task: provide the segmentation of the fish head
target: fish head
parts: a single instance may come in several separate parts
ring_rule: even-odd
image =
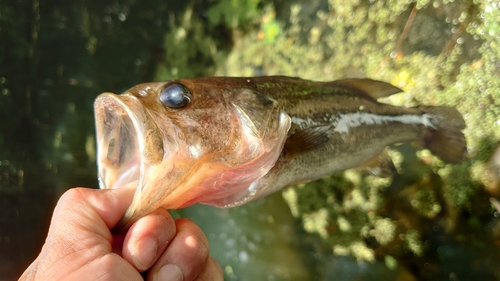
[[[252,184],[259,180],[273,167],[281,152],[290,126],[290,117],[280,109],[276,101],[244,85],[227,85],[221,80],[182,79],[168,82],[140,84],[119,95],[104,92],[95,101],[96,134],[98,153],[98,172],[101,188],[135,188],[134,199],[118,227],[126,228],[138,219],[160,208],[177,209],[199,202],[222,207],[226,207],[252,198]]]

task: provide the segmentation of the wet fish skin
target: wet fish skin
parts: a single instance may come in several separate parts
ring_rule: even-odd
[[[98,147],[99,175],[104,188],[118,188],[125,185],[137,186],[133,202],[119,226],[124,229],[139,218],[161,207],[180,208],[199,202],[220,207],[237,206],[272,193],[287,186],[316,179],[326,175],[362,165],[382,152],[387,145],[404,141],[419,140],[435,154],[447,162],[458,163],[463,159],[465,152],[465,139],[461,131],[465,126],[463,118],[456,109],[448,107],[425,107],[403,108],[380,103],[376,99],[402,91],[388,83],[367,79],[347,79],[329,82],[317,82],[282,76],[245,78],[218,77],[187,79],[138,85],[119,96],[107,93],[98,97],[95,104]],[[185,108],[171,109],[161,103],[159,96],[166,86],[174,83],[182,85],[190,93],[190,102]],[[136,138],[109,153],[111,146],[127,137]]]
[[[324,83],[309,82],[301,85],[295,95],[282,95],[287,91],[269,91],[269,95],[278,100],[293,121],[281,156],[273,168],[259,184],[268,187],[255,197],[265,196],[287,186],[316,179],[329,174],[360,166],[383,151],[387,145],[405,141],[417,140],[447,163],[459,163],[463,160],[466,150],[465,138],[461,130],[465,128],[465,123],[461,115],[455,108],[439,106],[434,107],[422,106],[411,108],[397,107],[377,102],[376,98],[387,96],[402,91],[386,83],[368,79],[346,79]],[[346,122],[356,120],[356,115],[368,117],[365,124],[357,126],[351,122],[351,130],[345,130]],[[380,118],[380,124],[369,124],[371,115]],[[397,121],[399,116],[401,122],[406,117],[408,124]],[[296,81],[292,80],[287,81],[301,84],[303,80]],[[343,116],[345,122],[341,122]]]

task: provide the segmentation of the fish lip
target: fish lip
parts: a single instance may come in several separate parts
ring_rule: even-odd
[[[111,93],[103,93],[96,98],[94,105],[96,128],[98,174],[100,188],[106,189],[123,188],[132,188],[136,189],[143,185],[143,176],[149,165],[144,156],[146,122],[140,121],[149,119],[144,108],[137,98],[129,94],[118,95]]]

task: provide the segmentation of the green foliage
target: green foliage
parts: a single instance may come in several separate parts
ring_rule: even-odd
[[[207,14],[209,21],[211,25],[215,26],[219,24],[223,24],[231,28],[235,28],[240,27],[243,23],[248,22],[253,22],[258,16],[260,11],[258,7],[261,1],[262,0],[245,0],[241,1],[237,0],[222,0],[218,1],[208,9]]]
[[[172,26],[169,32],[167,32],[164,38],[165,58],[159,62],[156,72],[155,80],[169,80],[181,77],[186,78],[190,77],[205,76],[209,74],[211,69],[210,66],[214,64],[214,60],[219,54],[217,49],[216,42],[208,33],[203,22],[198,18],[193,18],[193,10],[188,7],[180,18],[180,22]]]
[[[231,34],[231,29],[239,28],[243,29],[255,22],[259,14],[258,6],[261,0],[233,1],[235,0],[223,0],[217,2],[213,5],[208,6],[206,13],[208,18],[208,22],[195,15],[201,11],[195,10],[195,5],[189,5],[183,12],[183,14],[171,21],[171,28],[164,36],[164,58],[158,61],[158,63],[154,80],[166,80],[175,79],[181,77],[186,78],[191,77],[210,76],[214,74],[216,64],[223,64],[227,55],[232,39],[228,34]]]

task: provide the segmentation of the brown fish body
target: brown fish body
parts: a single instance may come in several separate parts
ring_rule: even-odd
[[[237,206],[269,194],[290,185],[311,180],[360,165],[377,156],[387,145],[408,140],[422,140],[431,151],[447,162],[456,163],[462,159],[465,148],[465,140],[461,131],[465,125],[461,115],[452,107],[427,107],[403,108],[376,102],[377,98],[393,94],[401,90],[386,83],[367,79],[348,79],[329,82],[316,82],[288,77],[268,77],[236,78],[222,77],[187,79],[158,83],[140,84],[119,96],[107,93],[98,97],[95,104],[98,147],[99,175],[103,188],[118,188],[129,185],[136,187],[134,200],[119,227],[127,227],[137,219],[161,207],[170,209],[184,207],[198,202],[221,207]]]

